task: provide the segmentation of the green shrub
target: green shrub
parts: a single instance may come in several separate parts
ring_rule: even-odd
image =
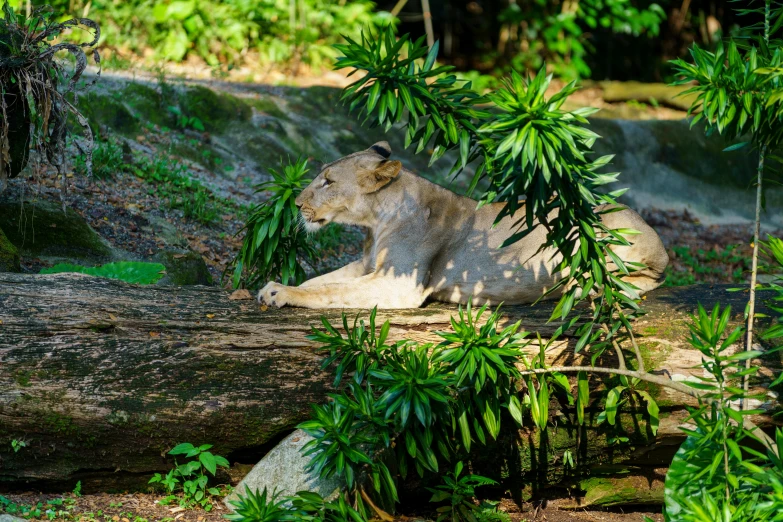
[[[296,162],[283,165],[282,172],[271,170],[272,180],[258,185],[256,192],[271,191],[271,197],[266,201],[254,207],[245,226],[240,232],[245,234],[241,251],[233,261],[233,285],[236,289],[243,284],[247,287],[253,288],[262,283],[280,278],[283,284],[298,284],[305,280],[305,273],[299,258],[310,260],[316,255],[306,233],[300,227],[298,210],[295,204],[295,199],[309,180],[305,177],[309,170],[305,158],[300,158]]]
[[[590,77],[591,71],[587,64],[588,55],[594,52],[590,42],[590,35],[597,29],[608,29],[615,33],[637,36],[645,34],[650,37],[658,37],[660,24],[666,19],[666,12],[656,3],[644,2],[645,7],[639,7],[640,3],[629,0],[583,0],[572,5],[558,2],[533,0],[521,0],[510,4],[499,14],[499,21],[517,29],[506,44],[505,53],[509,56],[512,67],[519,70],[540,68],[544,61],[550,63],[555,74],[569,79]]]
[[[266,487],[261,491],[252,491],[247,485],[244,494],[239,496],[238,500],[234,500],[228,501],[235,510],[224,517],[230,521],[245,522],[278,522],[289,519],[289,511],[286,507],[287,498],[280,498],[278,492],[268,493]]]
[[[187,459],[191,459],[182,464],[178,464],[164,476],[157,472],[149,481],[150,484],[162,484],[170,494],[181,490],[183,496],[178,500],[181,507],[189,507],[200,506],[207,511],[211,511],[213,507],[212,496],[217,496],[221,494],[221,490],[216,487],[208,487],[209,476],[214,477],[218,467],[229,468],[229,463],[224,457],[216,455],[209,451],[213,445],[205,444],[197,447],[189,443],[181,443],[167,453],[172,456],[183,455]],[[174,495],[170,495],[159,503],[165,504],[177,499]]]
[[[765,353],[757,350],[734,352],[734,345],[746,331],[741,325],[728,332],[727,326],[731,311],[729,306],[721,311],[717,303],[710,314],[701,305],[691,324],[691,345],[703,354],[703,366],[709,376],[688,384],[705,392],[698,408],[691,408],[690,421],[696,428],[683,428],[688,437],[676,454],[667,473],[665,484],[666,505],[664,511],[667,521],[700,522],[723,521],[753,521],[780,520],[783,513],[783,462],[778,453],[783,441],[783,431],[776,429],[777,451],[768,447],[764,453],[753,447],[760,442],[759,433],[745,425],[746,417],[764,412],[757,409],[736,410],[732,403],[749,396],[742,388],[742,378],[758,374],[759,366],[745,369],[745,361],[757,358]],[[781,336],[780,332],[775,332],[770,337]]]
[[[475,497],[475,489],[480,486],[493,485],[498,484],[493,480],[476,475],[461,475],[464,467],[463,463],[460,461],[456,463],[455,469],[444,476],[444,483],[434,488],[427,488],[433,495],[429,502],[440,503],[445,502],[445,504],[437,509],[438,514],[437,522],[447,521],[452,522],[478,522],[480,516],[487,516],[482,514],[483,508],[477,505],[473,501]]]
[[[64,263],[57,264],[49,268],[45,268],[40,271],[41,274],[74,273],[80,273],[100,277],[120,280],[129,283],[146,285],[155,283],[165,275],[165,269],[164,265],[157,263],[135,262],[115,262],[96,267],[87,267],[79,265]]]
[[[92,175],[98,179],[112,179],[116,173],[125,171],[128,167],[124,161],[124,154],[121,146],[112,140],[102,141],[95,140],[97,144],[92,151]],[[86,153],[81,153],[76,156],[74,164],[74,169],[78,174],[88,175],[87,158]]]
[[[193,219],[207,225],[213,223],[222,212],[236,207],[232,202],[219,197],[214,194],[198,180],[190,176],[188,170],[184,164],[163,154],[159,154],[150,160],[142,159],[133,169],[134,173],[139,177],[152,183],[149,193],[166,201],[169,208],[181,209],[186,218]]]

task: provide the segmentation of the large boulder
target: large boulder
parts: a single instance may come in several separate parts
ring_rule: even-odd
[[[113,252],[110,244],[93,230],[81,215],[69,208],[64,209],[56,203],[41,200],[36,202],[0,201],[0,227],[4,230],[8,240],[19,250],[22,256],[44,259],[51,262],[63,261],[84,264],[97,264],[111,260]]]
[[[324,481],[315,474],[308,473],[305,469],[311,458],[302,454],[301,450],[312,438],[301,430],[295,430],[270,451],[240,482],[231,494],[225,499],[226,505],[233,509],[231,502],[237,500],[239,495],[244,495],[248,488],[252,491],[263,491],[265,487],[270,494],[275,491],[284,496],[291,496],[300,491],[308,491],[318,493],[324,498],[332,498],[339,493],[342,483],[335,477]]]

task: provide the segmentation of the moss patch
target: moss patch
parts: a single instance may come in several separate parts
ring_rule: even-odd
[[[161,94],[153,88],[141,83],[129,83],[123,91],[125,101],[141,120],[150,122],[157,125],[164,126],[168,126],[173,124],[171,116],[167,109],[164,105]]]
[[[53,258],[57,259],[98,262],[108,260],[112,253],[110,247],[86,222],[79,214],[69,208],[64,212],[57,204],[40,201],[35,203],[29,202],[0,202],[0,226],[5,232],[8,240],[25,256]]]
[[[276,102],[271,99],[266,97],[247,100],[250,105],[260,112],[264,114],[275,118],[287,120],[288,118],[285,113],[281,110]]]
[[[191,117],[195,116],[200,119],[207,131],[215,133],[221,133],[232,123],[237,121],[244,122],[249,121],[252,115],[252,109],[246,102],[228,94],[219,94],[205,87],[197,86],[190,88],[183,93],[181,99],[182,108],[187,115]]]
[[[138,132],[140,127],[138,121],[124,104],[110,96],[93,93],[83,98],[79,105],[79,109],[88,120],[91,126],[95,128],[104,125],[116,132],[125,135],[134,135]]]
[[[663,503],[664,491],[664,484],[662,478],[652,478],[633,475],[620,477],[593,477],[579,481],[580,489],[586,492],[578,507],[598,506],[607,507],[625,505],[659,505]]]
[[[21,272],[20,256],[17,249],[8,239],[0,227],[0,272],[13,272],[17,273]]]

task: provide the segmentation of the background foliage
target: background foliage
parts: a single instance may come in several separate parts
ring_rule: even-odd
[[[499,77],[513,69],[539,68],[545,60],[552,71],[567,78],[662,80],[672,78],[666,62],[685,55],[692,42],[713,50],[722,36],[741,32],[740,25],[748,25],[731,8],[731,0],[594,0],[572,1],[546,0],[446,0],[431,3],[434,38],[443,41],[440,59],[464,71],[473,70]],[[240,0],[29,0],[33,6],[48,4],[64,15],[93,17],[105,31],[100,43],[120,53],[107,53],[109,65],[120,65],[133,57],[155,62],[166,60],[176,62],[196,57],[222,69],[240,64],[281,64],[295,72],[301,63],[325,66],[335,55],[329,45],[342,41],[341,34],[357,38],[362,27],[378,27],[392,22],[416,37],[424,34],[420,1],[409,0],[396,18],[389,14],[397,0],[268,0],[260,2]],[[10,0],[15,7],[24,7],[28,0]]]
[[[343,1],[335,0],[298,0],[292,4],[286,0],[147,0],[53,0],[44,2],[54,7],[57,12],[92,16],[101,26],[103,33],[100,43],[119,51],[125,58],[142,56],[152,51],[154,59],[179,62],[189,57],[199,57],[212,66],[238,64],[249,58],[262,62],[302,62],[316,66],[335,55],[330,46],[340,40],[340,34],[357,35],[361,28],[380,24],[385,18],[383,14],[373,12],[374,3],[368,0]],[[38,0],[33,5],[45,3]]]

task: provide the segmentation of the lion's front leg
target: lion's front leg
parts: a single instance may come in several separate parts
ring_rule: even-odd
[[[265,304],[270,306],[282,307],[289,303],[284,301],[284,292],[282,296],[279,292],[283,289],[288,289],[293,288],[276,282],[268,282],[259,292],[257,297],[259,304]]]
[[[259,294],[259,300],[271,306],[294,306],[310,308],[371,308],[377,306],[382,309],[413,308],[421,306],[429,295],[423,285],[410,276],[386,276],[375,273],[342,283],[334,283],[304,287],[290,287],[275,283],[268,283]]]
[[[298,288],[317,286],[329,283],[333,283],[342,282],[358,278],[368,273],[365,268],[364,260],[360,259],[331,272],[310,279],[302,283]]]

